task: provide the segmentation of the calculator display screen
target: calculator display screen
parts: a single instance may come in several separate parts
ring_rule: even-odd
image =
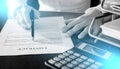
[[[87,45],[83,48],[83,49],[92,53],[93,54],[99,55],[100,56],[104,56],[106,52],[106,51],[100,49]]]
[[[82,44],[78,47],[84,51],[85,51],[89,53],[97,56],[100,57],[107,59],[111,56],[111,53],[106,50],[104,50],[100,48],[96,47],[92,45],[83,43],[84,44]]]

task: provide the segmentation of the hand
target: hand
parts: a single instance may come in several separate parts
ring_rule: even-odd
[[[39,18],[40,13],[38,12],[40,11],[38,11],[33,8],[29,6],[24,6],[19,10],[21,11],[17,12],[16,20],[17,20],[20,25],[21,26],[26,29],[29,30],[31,28],[31,24],[30,13],[32,9],[35,13],[35,18]],[[37,16],[36,17],[36,15],[37,15]]]
[[[16,19],[17,21],[20,25],[21,26],[26,29],[30,29],[31,24],[30,15],[29,15],[32,9],[32,8],[28,6],[25,6],[21,8],[20,11],[17,11]]]
[[[66,25],[76,19],[74,18],[66,20],[65,19],[65,23]]]
[[[79,39],[81,39],[88,33],[88,29],[90,24],[95,16],[94,16],[91,14],[85,14],[81,16],[68,23],[67,24],[63,29],[63,32],[68,34],[68,36],[72,36],[74,34],[79,31],[79,30],[84,28],[84,29],[78,36]],[[92,33],[97,34],[99,30],[97,29]]]
[[[97,19],[93,22],[95,22],[93,26],[92,24],[92,29],[91,34],[97,36],[99,36],[101,34],[99,33],[101,29],[100,30],[100,26],[105,22],[103,22],[104,18],[103,17],[98,19]]]

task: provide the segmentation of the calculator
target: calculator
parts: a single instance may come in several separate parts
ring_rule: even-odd
[[[80,43],[78,46],[71,49],[60,54],[55,57],[52,58],[45,62],[45,65],[49,67],[49,68],[56,69],[102,69],[104,67],[104,63],[112,54],[112,53],[106,50],[104,50],[100,48],[94,46],[90,44],[84,43]]]

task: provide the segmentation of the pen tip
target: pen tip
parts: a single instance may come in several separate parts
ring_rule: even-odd
[[[34,38],[31,39],[34,41]]]

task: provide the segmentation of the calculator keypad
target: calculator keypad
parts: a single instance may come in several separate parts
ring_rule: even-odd
[[[61,54],[56,57],[55,57],[52,59],[48,60],[48,63],[58,68],[59,69],[99,69],[102,65],[102,63],[98,62],[93,59],[89,58],[88,57],[75,52],[71,50],[70,50],[68,51],[67,51]]]

